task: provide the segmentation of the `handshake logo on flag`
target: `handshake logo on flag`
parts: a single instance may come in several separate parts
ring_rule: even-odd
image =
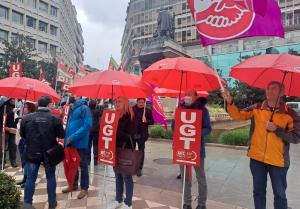
[[[230,38],[234,38],[240,35],[245,32],[251,27],[253,22],[255,18],[255,13],[253,10],[253,5],[252,0],[194,0],[194,6],[194,10],[193,14],[199,32],[208,38],[221,40]]]

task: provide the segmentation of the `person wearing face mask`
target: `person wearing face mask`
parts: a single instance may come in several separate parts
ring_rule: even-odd
[[[203,97],[197,97],[197,91],[188,91],[184,99],[184,103],[179,107],[182,109],[193,109],[202,110],[202,123],[201,152],[200,150],[201,156],[201,160],[200,167],[194,167],[198,184],[198,205],[196,209],[206,209],[207,191],[207,187],[205,171],[204,167],[205,161],[205,137],[212,131],[211,127],[210,118],[208,110],[205,106],[207,102],[207,99]],[[185,183],[184,204],[183,209],[192,209],[191,205],[192,201],[191,189],[192,185],[191,181],[188,179],[188,175],[186,175]],[[182,165],[180,168],[181,172],[181,176],[183,176],[184,167]]]

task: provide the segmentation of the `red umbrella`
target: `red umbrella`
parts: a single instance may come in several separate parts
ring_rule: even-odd
[[[233,67],[230,73],[230,76],[250,85],[251,86],[266,89],[269,82],[274,81],[283,82],[285,87],[285,94],[289,96],[300,96],[300,90],[299,86],[300,80],[300,56],[291,55],[287,54],[267,54],[263,55],[259,55],[248,59]]]
[[[38,100],[40,96],[44,96],[47,95],[53,98],[51,99],[56,102],[61,100],[60,99],[60,98],[53,88],[35,79],[28,78],[24,77],[10,77],[0,80],[0,95],[7,96],[5,97],[20,99],[24,99],[32,101],[36,101]]]
[[[189,58],[179,57],[177,58],[167,58],[159,61],[153,64],[144,71],[142,79],[158,87],[163,88],[185,91],[192,90],[207,91],[211,91],[216,90],[220,87],[220,83],[218,75],[209,67],[199,60]]]
[[[129,98],[136,98],[141,97],[145,98],[152,94],[152,90],[150,86],[139,78],[138,76],[129,74],[122,71],[118,71],[106,70],[107,71],[90,73],[90,74],[82,78],[77,79],[74,84],[70,88],[70,92],[75,95],[80,96],[85,96],[91,98],[116,98],[122,96]]]
[[[154,90],[154,94],[158,96],[169,97],[177,97],[179,96],[179,92],[178,90],[174,90],[162,88],[155,88]],[[197,91],[197,96],[202,97],[207,97],[209,95],[207,91]],[[181,92],[181,96],[184,96],[185,92]]]
[[[63,163],[64,165],[65,174],[69,187],[71,193],[72,191],[75,178],[77,172],[80,164],[80,157],[76,148],[68,147],[67,146],[64,150],[65,154],[65,158]]]

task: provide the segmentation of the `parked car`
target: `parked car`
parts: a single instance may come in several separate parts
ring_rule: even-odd
[[[295,110],[299,115],[300,113],[300,102],[287,102],[287,105],[291,108]]]

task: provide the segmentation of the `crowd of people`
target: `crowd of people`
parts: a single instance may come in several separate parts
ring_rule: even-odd
[[[51,166],[43,153],[58,143],[57,139],[63,138],[65,147],[69,146],[77,149],[80,156],[80,172],[78,171],[74,181],[73,190],[81,189],[77,197],[79,199],[85,198],[88,194],[89,184],[89,165],[92,161],[97,167],[99,129],[102,112],[105,108],[101,107],[96,100],[88,100],[78,97],[70,97],[69,102],[71,107],[65,131],[58,113],[54,114],[51,98],[47,96],[43,96],[38,100],[37,105],[27,102],[21,113],[22,117],[15,116],[20,109],[14,107],[15,103],[14,99],[5,101],[7,114],[6,135],[6,149],[9,153],[9,159],[12,167],[17,167],[16,154],[17,150],[16,137],[18,120],[21,119],[20,126],[20,134],[21,138],[19,145],[24,173],[24,178],[20,183],[24,185],[24,202],[31,205],[35,188],[35,183],[40,165],[44,164],[47,181],[47,187],[49,206],[50,209],[57,207],[56,189],[55,166]],[[300,120],[296,113],[281,101],[277,104],[277,97],[283,95],[283,88],[279,82],[271,82],[266,90],[266,100],[241,111],[234,105],[234,101],[229,91],[225,90],[222,95],[227,103],[227,111],[234,120],[246,120],[251,119],[251,127],[248,156],[250,157],[250,168],[253,178],[253,195],[256,209],[266,209],[266,197],[267,175],[270,174],[274,196],[274,209],[288,209],[286,193],[287,183],[287,174],[289,166],[289,149],[290,143],[300,143]],[[118,97],[114,102],[114,106],[120,113],[116,137],[116,144],[117,148],[125,147],[131,149],[133,145],[145,154],[145,143],[148,138],[148,126],[155,123],[150,109],[146,108],[146,99],[140,97],[136,101],[136,105],[132,107],[129,100],[124,97]],[[196,209],[206,209],[207,193],[207,187],[205,171],[205,137],[212,131],[209,113],[206,107],[207,98],[198,97],[196,91],[188,91],[179,107],[183,109],[202,109],[202,122],[201,165],[194,167],[198,184],[198,204]],[[132,200],[134,187],[133,176],[115,172],[116,184],[116,193],[115,202],[110,204],[109,208],[115,208],[128,209],[132,208]],[[186,178],[183,209],[192,209],[191,181]],[[144,156],[136,176],[143,176]],[[62,189],[64,194],[70,192],[70,187]],[[272,121],[268,121],[274,109],[275,113]],[[180,166],[181,176],[183,176],[183,167]],[[20,148],[23,143],[24,151]]]

